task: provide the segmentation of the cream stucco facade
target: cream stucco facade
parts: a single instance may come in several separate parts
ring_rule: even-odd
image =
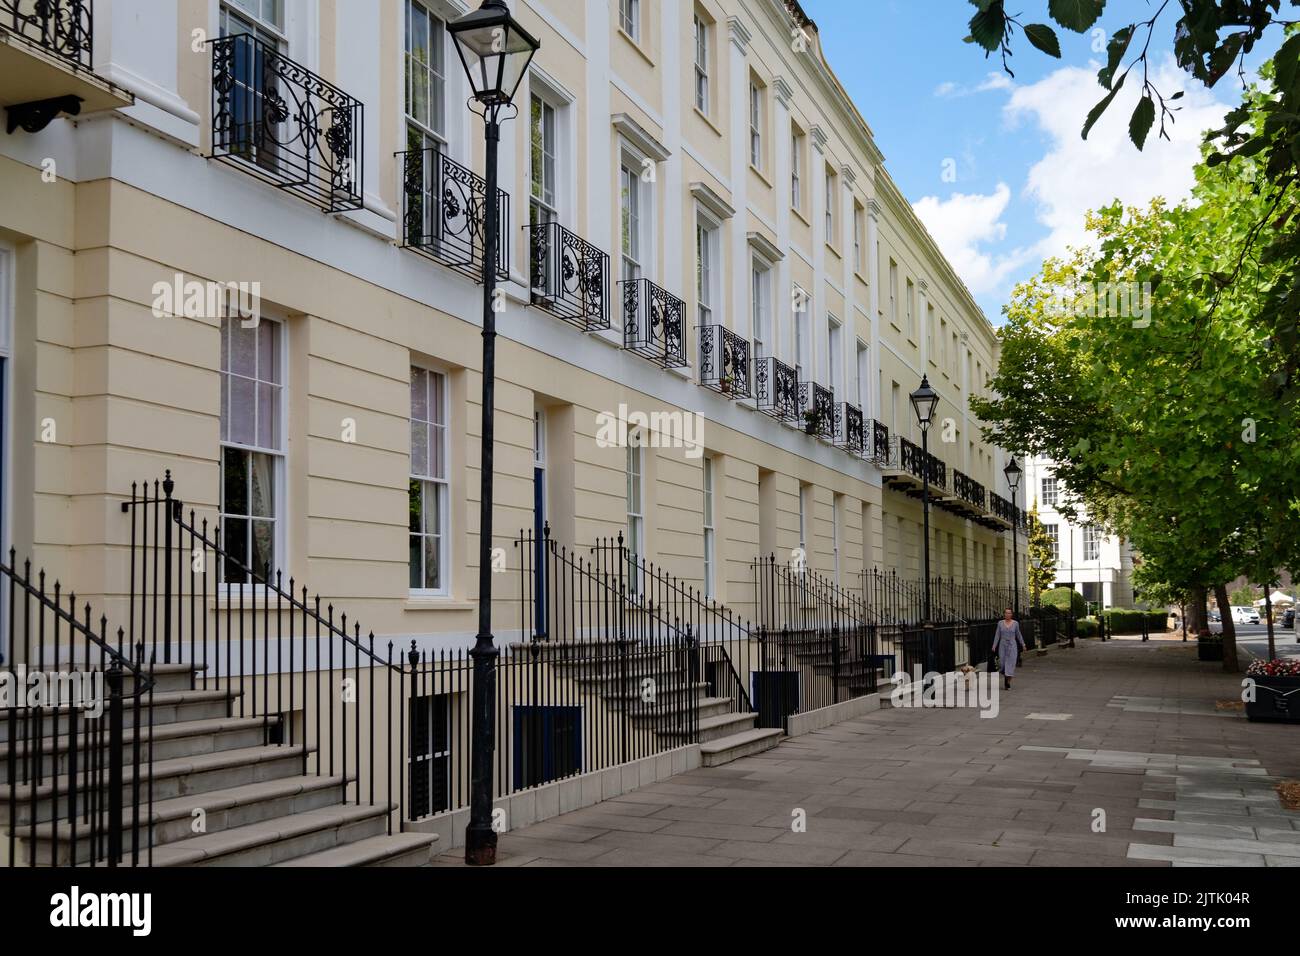
[[[412,122],[408,74],[414,16],[435,39],[441,82],[430,80],[442,154],[482,173],[482,122],[465,108],[466,79],[438,22],[466,12],[459,0],[96,1],[94,72],[135,101],[0,138],[0,294],[5,346],[6,545],[46,567],[114,620],[124,615],[130,526],[119,506],[133,484],[173,473],[178,497],[202,517],[265,518],[276,566],[383,634],[463,644],[474,632],[478,539],[481,286],[404,246],[402,159]],[[942,398],[930,452],[992,492],[1002,492],[1003,452],[982,442],[968,399],[984,393],[997,362],[996,333],[889,177],[871,133],[820,54],[815,26],[781,0],[518,0],[510,5],[542,46],[516,98],[521,113],[503,128],[500,186],[512,197],[503,233],[511,262],[497,323],[495,543],[506,557],[495,618],[499,637],[519,634],[514,538],[536,522],[535,468],[546,472],[540,501],[554,538],[579,547],[639,524],[639,552],[744,613],[753,600],[750,562],[760,553],[806,550],[810,566],[850,586],[864,567],[921,573],[921,502],[886,486],[890,464],[843,449],[699,383],[701,298],[716,322],[862,410],[896,437],[921,440],[906,398],[925,373]],[[232,13],[265,23],[280,51],[363,103],[358,210],[331,213],[213,158],[213,47]],[[546,106],[547,214],[609,256],[611,329],[586,333],[532,305],[529,270],[532,96]],[[271,444],[231,438],[221,315],[158,307],[160,291],[180,281],[259,283],[262,321],[275,330],[256,380],[255,431],[266,421]],[[436,586],[411,588],[412,367],[439,373],[437,491]],[[624,347],[618,283],[632,268],[684,302],[684,368],[665,368]],[[1009,585],[1010,534],[939,509],[932,515],[932,574]],[[631,412],[696,414],[703,448],[644,447],[637,516],[629,517],[628,449],[601,440],[600,424],[623,405]],[[264,516],[223,499],[222,446],[266,451]],[[635,227],[627,226],[625,166],[637,173]],[[705,460],[712,476],[712,525],[705,531]],[[708,248],[708,279],[698,279],[699,235]]]

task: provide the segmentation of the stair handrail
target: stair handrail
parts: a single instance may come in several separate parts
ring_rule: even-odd
[[[41,582],[40,588],[31,584],[31,559],[25,559],[23,572],[17,571],[16,548],[9,549],[9,564],[0,561],[0,577],[8,578],[11,585],[20,588],[26,596],[33,599],[69,626],[71,630],[97,647],[113,664],[131,675],[133,682],[132,692],[123,696],[135,699],[153,688],[154,678],[122,651],[113,647],[107,638],[107,615],[101,615],[100,624],[102,636],[94,632],[89,601],[84,606],[85,623],[76,618],[76,594],[68,593],[68,610],[62,606],[58,597],[61,585],[57,579],[54,583],[55,598],[51,598],[44,590],[45,570],[37,571]],[[119,648],[125,641],[125,631],[118,627]],[[30,669],[32,662],[24,660],[23,664]],[[14,649],[10,647],[10,658],[14,657]]]

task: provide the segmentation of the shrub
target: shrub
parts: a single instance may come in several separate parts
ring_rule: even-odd
[[[1098,621],[1093,617],[1079,619],[1076,623],[1076,637],[1084,638],[1089,637],[1096,637],[1099,632],[1099,628]]]
[[[1064,613],[1073,612],[1073,616],[1077,619],[1083,618],[1086,614],[1086,602],[1080,593],[1072,589],[1063,587],[1049,590],[1043,593],[1041,599],[1042,604],[1054,607]]]

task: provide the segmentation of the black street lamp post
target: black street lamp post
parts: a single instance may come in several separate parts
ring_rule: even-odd
[[[474,93],[470,108],[481,113],[485,124],[485,187],[482,279],[483,289],[480,530],[479,537],[478,630],[471,656],[474,662],[471,713],[470,821],[466,833],[466,862],[471,865],[494,865],[498,838],[492,826],[494,728],[497,649],[491,632],[495,352],[495,291],[500,225],[497,198],[497,161],[501,121],[516,115],[512,100],[532,57],[541,44],[517,24],[503,0],[484,0],[480,8],[450,23],[447,27]]]
[[[921,466],[923,481],[923,553],[924,637],[927,672],[932,670],[933,644],[933,623],[931,611],[930,576],[929,472],[928,433],[939,399],[937,392],[928,384],[928,377],[924,375],[921,384],[909,397],[922,433],[922,459]]]
[[[1016,498],[1023,470],[1013,456],[1003,470],[1007,480],[1011,493],[1011,504],[1013,556],[1013,612],[1017,620],[1019,619],[1018,562],[1017,539],[1017,521]]]

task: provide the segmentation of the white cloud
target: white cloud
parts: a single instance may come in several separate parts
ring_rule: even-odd
[[[983,81],[972,86],[959,84],[949,81],[939,84],[934,91],[934,96],[941,98],[958,98],[991,91],[1011,89],[1014,85],[1011,79],[1003,72],[989,72]]]
[[[1128,120],[1141,94],[1140,74],[1134,73],[1085,141],[1079,134],[1088,112],[1106,94],[1094,78],[1098,65],[1060,68],[1034,84],[1015,87],[1004,109],[1004,117],[1011,128],[1030,122],[1047,137],[1047,153],[1029,169],[1024,193],[1035,205],[1035,218],[1050,231],[1035,247],[1039,257],[1063,254],[1068,246],[1085,244],[1084,213],[1119,199],[1127,205],[1145,206],[1153,197],[1162,196],[1172,204],[1186,198],[1194,184],[1193,168],[1199,160],[1204,131],[1220,124],[1228,106],[1183,73],[1167,55],[1152,71],[1152,82],[1166,97],[1181,89],[1186,90],[1172,124],[1165,124],[1169,140],[1159,138],[1159,118],[1148,136],[1144,151],[1138,152],[1128,137]]]
[[[973,194],[954,193],[945,199],[928,195],[913,204],[913,208],[956,271],[975,295],[990,293],[1001,289],[1006,283],[1009,274],[1023,266],[1029,256],[1025,250],[1016,249],[1003,253],[992,252],[989,248],[1004,243],[1009,230],[1003,219],[1011,200],[1011,189],[1004,183],[999,183],[992,194]]]

